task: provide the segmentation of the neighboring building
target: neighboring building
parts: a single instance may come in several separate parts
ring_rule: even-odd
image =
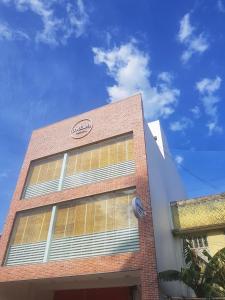
[[[174,243],[181,246],[176,247],[181,251],[176,255],[183,255],[183,245],[184,239],[188,240],[190,244],[198,253],[203,259],[207,259],[202,251],[207,250],[212,257],[216,252],[225,247],[225,193],[222,194],[212,195],[185,200],[171,202],[171,212],[173,223],[172,230],[174,237]],[[180,290],[183,294],[183,296],[194,296],[193,291],[184,286]],[[177,270],[179,270],[186,263],[183,261]]]
[[[157,273],[165,269],[178,268],[183,260],[179,242],[174,242],[171,230],[172,223],[169,206],[170,202],[185,198],[185,193],[174,165],[171,159],[166,141],[158,121],[147,124],[143,117],[141,95],[137,95],[62,121],[34,131],[25,157],[1,239],[0,256],[0,300],[20,299],[27,300],[41,299],[58,300],[80,299],[155,300],[159,299],[159,293]],[[134,215],[132,205],[134,196],[140,198],[145,211],[145,217],[137,219]],[[168,292],[171,286],[163,285],[163,289]],[[176,294],[180,293],[179,288],[175,288]]]
[[[211,255],[214,255],[216,252],[225,247],[225,193],[221,194],[213,195],[191,199],[182,201],[172,202],[171,207],[174,227],[173,228],[173,232],[176,237],[187,238],[190,242],[193,248],[200,250],[207,249]]]

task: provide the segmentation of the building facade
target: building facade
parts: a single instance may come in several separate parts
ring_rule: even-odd
[[[225,195],[223,192],[222,194],[218,194],[195,198],[186,200],[182,200],[171,202],[171,214],[173,222],[172,231],[174,238],[174,243],[180,245],[177,250],[180,248],[180,254],[183,255],[183,248],[184,240],[187,240],[192,248],[205,260],[208,260],[204,254],[205,250],[212,256],[216,254],[220,250],[225,247]],[[187,296],[194,297],[194,293],[190,288],[184,287],[180,290],[182,296]],[[179,270],[186,263],[183,261],[177,270]]]
[[[192,246],[194,248],[200,251],[207,250],[212,256],[221,249],[225,247],[225,194],[223,193],[221,194],[211,195],[203,197],[200,197],[183,201],[172,202],[171,207],[173,218],[173,225],[174,223],[173,232],[175,237],[183,239],[183,238],[187,238]]]
[[[179,265],[179,258],[174,257],[174,245],[171,230],[171,220],[169,202],[184,198],[185,194],[176,169],[169,158],[166,141],[158,122],[147,124],[143,116],[141,96],[137,95],[34,131],[31,138],[19,177],[1,239],[0,250],[0,299],[10,300],[15,299],[48,299],[61,300],[78,299],[157,300],[160,296],[157,273],[161,270]],[[134,197],[140,198],[145,212],[144,218],[135,218],[132,206]],[[167,243],[167,250],[162,248]]]

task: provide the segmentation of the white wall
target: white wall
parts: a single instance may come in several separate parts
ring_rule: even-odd
[[[155,121],[145,125],[145,132],[147,155],[151,202],[153,217],[155,240],[156,245],[157,267],[159,272],[170,269],[175,269],[179,270],[183,262],[182,251],[182,247],[180,239],[176,239],[172,234],[172,222],[170,208],[170,202],[183,199],[186,199],[186,194],[175,165],[170,154],[166,139],[161,129],[159,121]],[[175,296],[181,296],[186,294],[186,289],[180,283],[172,282],[161,284],[162,291],[167,294]]]

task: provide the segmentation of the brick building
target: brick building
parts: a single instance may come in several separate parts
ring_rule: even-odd
[[[179,261],[173,256],[175,247],[171,234],[169,202],[184,198],[184,192],[175,168],[168,156],[168,149],[165,138],[158,122],[147,124],[143,116],[141,96],[137,95],[123,100],[62,121],[34,131],[31,138],[19,177],[1,239],[0,250],[0,299],[10,300],[15,299],[50,299],[59,300],[80,299],[155,300],[159,299],[159,289],[157,275],[158,271],[179,265]],[[132,204],[135,197],[140,198],[146,215],[142,218],[135,218]]]

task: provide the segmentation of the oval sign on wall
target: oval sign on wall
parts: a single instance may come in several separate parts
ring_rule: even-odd
[[[134,198],[133,198],[132,202],[132,206],[134,214],[136,217],[137,218],[139,219],[144,217],[145,215],[144,207],[143,206],[140,198],[136,197]]]
[[[72,127],[71,132],[71,136],[76,139],[82,138],[89,134],[92,129],[92,123],[90,119],[84,119],[78,122]]]

